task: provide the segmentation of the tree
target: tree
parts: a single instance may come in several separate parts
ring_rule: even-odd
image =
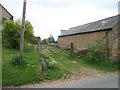
[[[43,39],[42,42],[43,44],[47,44],[47,39]]]
[[[4,23],[3,28],[3,32],[2,30],[3,36],[3,43],[5,43],[8,47],[13,48],[19,48],[19,44],[20,40],[19,37],[20,39],[20,34],[21,26],[19,20],[14,22],[10,20],[6,20]]]
[[[49,38],[47,38],[48,42],[51,43],[55,43],[55,41],[54,37],[50,34]]]
[[[5,21],[3,25],[3,32],[2,30],[3,36],[3,43],[5,44],[10,48],[15,48],[19,49],[20,47],[19,43],[20,45],[20,33],[22,29],[21,22],[21,20],[19,19],[15,21],[7,20]],[[28,42],[32,42],[30,41],[34,39],[33,28],[30,22],[28,21],[26,21],[25,24],[25,41]]]
[[[33,28],[32,24],[28,21],[26,21],[25,24],[25,40],[28,42],[30,42],[35,39]]]

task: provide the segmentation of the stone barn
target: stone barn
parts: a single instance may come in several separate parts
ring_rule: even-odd
[[[2,40],[1,41],[2,37],[2,32],[1,32],[3,29],[2,25],[3,25],[4,20],[13,20],[13,16],[0,4],[0,44]]]
[[[2,25],[4,20],[13,20],[13,16],[0,4],[0,30],[2,30]]]
[[[95,43],[97,39],[103,38],[105,43],[106,49],[109,55],[110,56],[116,59],[118,56],[118,15],[115,16],[107,18],[97,21],[89,23],[75,27],[73,27],[68,30],[61,30],[61,34],[62,35],[58,36],[58,46],[62,48],[69,48],[70,44],[73,43],[74,47],[74,51],[78,51],[87,50],[88,46],[92,45],[91,44]]]

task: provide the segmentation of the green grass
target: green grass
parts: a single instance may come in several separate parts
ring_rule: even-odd
[[[4,46],[3,46],[2,63],[2,75],[3,83],[2,81],[3,86],[14,86],[21,85],[27,83],[32,83],[46,80],[57,79],[64,77],[64,78],[69,74],[69,70],[68,72],[64,67],[60,67],[64,65],[64,62],[62,65],[63,59],[62,61],[62,62],[57,60],[61,60],[60,59],[56,59],[59,63],[55,66],[56,67],[52,69],[48,69],[44,72],[43,72],[41,77],[40,78],[38,73],[42,70],[41,69],[40,58],[37,52],[38,51],[33,48],[29,48],[25,49],[24,54],[24,63],[23,63],[20,65],[13,65],[11,62],[11,54],[19,54],[19,51],[18,50],[10,49]],[[58,48],[54,49],[56,50],[56,51],[61,49]],[[63,58],[64,59],[66,60],[67,59]],[[53,56],[54,58],[54,55]]]
[[[118,71],[120,69],[117,67],[120,67],[119,64],[109,63],[102,62],[100,63],[92,64],[85,61],[82,62],[87,65],[88,65],[92,68],[95,68],[101,70],[108,71],[112,71],[110,72],[114,71]]]
[[[117,71],[118,69],[118,64],[114,64],[109,62],[107,63],[104,62],[92,64],[88,62],[86,62],[85,58],[82,58],[87,56],[84,56],[80,57],[82,56],[70,56],[70,51],[69,50],[61,49],[57,47],[52,46],[47,48],[51,49],[51,51],[56,53],[58,54],[51,54],[51,57],[55,58],[59,63],[60,61],[59,65],[65,69],[69,71],[74,68],[77,68],[75,69],[85,67],[91,68],[95,68],[100,70],[109,71]],[[76,61],[78,63],[75,64],[71,63],[72,61]]]
[[[38,81],[38,75],[37,77],[38,68],[40,67],[40,63],[39,58],[37,52],[33,50],[34,51],[29,52],[25,52],[24,55],[24,61],[26,61],[26,63],[24,63],[21,65],[16,66],[11,64],[11,54],[18,53],[19,55],[19,51],[6,48],[7,47],[3,47],[2,60],[2,72],[3,86],[14,85],[19,85],[30,82]]]
[[[61,69],[57,67],[51,70],[49,69],[43,73],[42,78],[42,80],[49,80],[63,78],[61,77],[65,78],[64,75],[68,76],[66,75],[68,75],[68,71],[64,69]]]
[[[117,65],[109,64],[108,65],[103,63],[104,64],[97,64],[93,65],[85,62],[80,56],[70,56],[70,51],[68,50],[58,48],[60,47],[51,46],[47,46],[47,49],[44,46],[42,50],[47,52],[48,53],[50,57],[54,58],[57,62],[56,67],[52,69],[47,69],[44,73],[43,71],[42,76],[43,77],[39,78],[38,73],[41,68],[40,62],[40,58],[36,50],[33,48],[26,49],[24,53],[24,61],[26,62],[21,65],[17,66],[11,64],[10,62],[11,58],[11,54],[18,53],[19,55],[19,51],[17,50],[15,50],[9,49],[3,46],[2,59],[2,71],[3,86],[10,86],[21,85],[27,83],[32,83],[47,80],[57,79],[62,78],[66,78],[70,73],[72,69],[75,70],[86,67],[90,68],[94,68],[106,71],[116,71],[117,69]],[[50,49],[52,51],[49,51]],[[75,62],[77,63],[72,63]],[[49,50],[47,50],[48,48]]]

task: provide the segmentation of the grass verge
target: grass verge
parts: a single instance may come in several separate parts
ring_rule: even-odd
[[[10,62],[11,58],[11,54],[15,54],[13,53],[19,54],[19,51],[17,50],[10,49],[3,46],[2,61],[2,72],[3,70],[2,76],[3,82],[3,86],[13,86],[20,85],[28,83],[32,83],[46,80],[50,80],[54,79],[65,78],[69,75],[72,69],[77,70],[77,69],[86,67],[89,68],[94,68],[106,71],[114,71],[118,70],[117,65],[111,64],[107,63],[109,64],[104,63],[94,64],[94,65],[89,63],[85,61],[85,59],[80,56],[70,56],[70,51],[68,50],[62,49],[58,47],[54,46],[49,46],[45,47],[44,46],[42,50],[48,53],[49,56],[53,58],[57,61],[55,68],[51,69],[47,69],[46,71],[42,73],[41,79],[39,78],[38,73],[41,68],[40,62],[40,58],[36,50],[33,48],[26,49],[24,53],[24,60],[25,62],[20,65],[12,65]]]

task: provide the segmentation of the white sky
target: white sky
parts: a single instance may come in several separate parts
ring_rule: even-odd
[[[56,40],[58,40],[57,39],[61,32],[61,30],[68,30],[69,28],[77,26],[83,24],[99,20],[105,18],[113,16],[118,14],[118,1],[120,0],[27,0],[26,19],[30,21],[33,26],[35,36],[40,36],[42,39],[47,38],[48,38],[50,34],[52,34]],[[15,20],[21,18],[22,18],[23,0],[1,0],[0,3],[13,15]]]

